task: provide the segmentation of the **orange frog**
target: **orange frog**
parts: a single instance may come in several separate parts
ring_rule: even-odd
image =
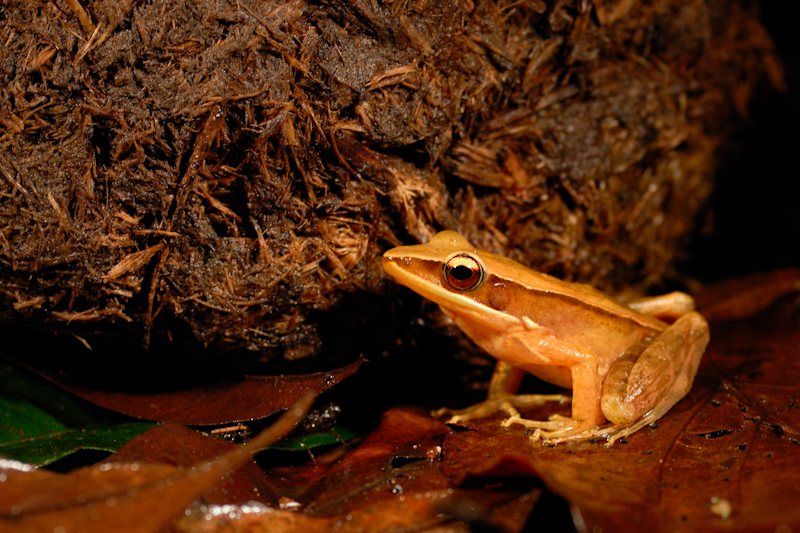
[[[680,291],[623,304],[588,285],[566,282],[532,270],[512,260],[476,249],[461,235],[452,231],[443,231],[426,244],[397,247],[383,254],[383,269],[397,281],[439,305],[443,312],[474,342],[498,360],[487,400],[459,411],[439,410],[439,414],[451,414],[450,423],[470,420],[502,411],[509,415],[502,425],[520,424],[534,430],[532,440],[542,439],[547,443],[605,437],[610,445],[659,419],[689,391],[710,336],[707,321],[694,310],[694,300]],[[552,415],[546,422],[522,418],[518,409],[570,399],[561,395],[515,395],[525,371],[557,385],[572,389],[572,416]]]

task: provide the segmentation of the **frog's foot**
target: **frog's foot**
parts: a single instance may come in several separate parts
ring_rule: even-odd
[[[577,441],[601,438],[606,438],[605,447],[610,448],[616,441],[624,438],[634,433],[640,429],[655,422],[655,420],[646,420],[642,419],[633,425],[625,427],[621,427],[617,425],[610,424],[578,432],[574,432],[566,434],[558,434],[558,432],[548,432],[537,429],[531,437],[531,441],[542,440],[543,444],[550,445],[554,445],[562,442]]]
[[[585,422],[570,417],[554,414],[546,421],[530,420],[512,416],[505,420],[502,425],[506,427],[516,424],[535,430],[529,439],[534,442],[540,440],[547,445],[552,445],[567,441],[580,440],[585,440],[598,437],[605,437],[610,428],[606,427],[597,427],[589,425]]]
[[[503,427],[508,427],[514,424],[521,425],[529,429],[534,429],[539,430],[544,429],[548,431],[556,431],[564,428],[570,425],[570,422],[574,419],[553,413],[546,421],[531,420],[512,415],[501,423]]]
[[[646,416],[629,426],[621,426],[614,424],[608,424],[601,426],[588,427],[584,424],[572,418],[555,414],[550,416],[548,421],[537,421],[511,416],[502,423],[503,427],[508,427],[513,424],[518,424],[534,430],[530,438],[531,442],[541,441],[546,445],[553,445],[564,442],[602,438],[606,439],[605,447],[611,447],[618,440],[622,439],[655,422],[659,416]]]
[[[616,441],[624,438],[632,434],[646,426],[653,424],[662,416],[663,412],[657,410],[653,410],[645,415],[633,424],[629,426],[625,426],[613,425],[606,428],[602,436],[607,437],[606,447],[611,447]]]
[[[438,417],[451,415],[447,422],[452,424],[486,417],[498,412],[503,412],[512,418],[522,419],[519,410],[542,405],[552,402],[566,403],[571,401],[571,397],[559,394],[547,395],[517,395],[505,394],[488,398],[482,402],[460,410],[453,410],[445,408],[437,410],[432,414]]]

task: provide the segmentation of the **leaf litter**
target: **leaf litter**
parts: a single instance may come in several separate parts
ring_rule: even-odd
[[[566,499],[578,530],[719,531],[768,531],[800,525],[800,511],[795,504],[800,485],[800,466],[795,459],[800,448],[800,385],[800,302],[795,291],[768,305],[756,297],[749,312],[738,295],[763,283],[776,298],[775,277],[757,277],[727,283],[727,289],[709,288],[712,297],[698,296],[698,302],[715,309],[711,343],[690,394],[655,424],[606,449],[602,441],[566,443],[551,447],[531,443],[522,428],[500,428],[499,416],[449,427],[419,408],[394,408],[385,412],[378,427],[360,439],[318,453],[308,461],[277,450],[260,453],[257,464],[223,488],[204,487],[206,498],[182,498],[167,514],[168,497],[119,501],[118,510],[129,516],[148,514],[161,517],[159,525],[177,531],[373,531],[395,529],[464,531],[486,528],[501,531],[521,531],[528,526],[554,530],[570,530],[562,520],[551,527],[552,514],[538,506],[549,489]],[[24,474],[38,477],[34,483],[15,483],[23,475],[7,467],[0,489],[45,498],[45,502],[24,509],[47,509],[47,517],[81,516],[107,493],[94,488],[66,505],[53,495],[61,480],[113,467],[112,492],[131,485],[133,477],[145,483],[200,463],[225,450],[199,444],[197,432],[168,424],[138,437],[106,463],[61,476],[40,470]],[[787,271],[779,274],[777,284],[792,290],[800,276]],[[20,520],[20,507],[6,506],[3,520]],[[544,417],[565,406],[533,409],[526,415]],[[113,526],[118,517],[108,518],[104,525]],[[138,473],[129,471],[132,464],[140,465]]]
[[[339,369],[306,374],[265,376],[248,374],[223,376],[215,381],[187,383],[179,387],[172,383],[163,390],[146,392],[142,390],[127,392],[109,385],[110,377],[104,377],[103,383],[87,382],[81,377],[83,364],[68,359],[36,366],[36,371],[67,390],[99,406],[142,419],[196,425],[213,425],[264,418],[289,407],[308,391],[313,390],[319,393],[335,385],[356,372],[363,362],[362,358]]]
[[[8,362],[0,360],[0,456],[42,466],[53,463],[81,450],[113,452],[132,438],[152,427],[153,423],[135,421],[97,407],[45,381],[35,374]]]
[[[285,436],[303,417],[313,402],[315,394],[307,393],[274,424],[242,447],[236,448],[213,459],[183,468],[172,465],[134,462],[126,463],[104,463],[94,466],[82,468],[65,475],[39,470],[30,470],[18,463],[3,460],[0,464],[0,522],[4,531],[15,532],[71,530],[97,530],[139,532],[160,531],[194,501],[227,474],[247,462],[253,453]]]

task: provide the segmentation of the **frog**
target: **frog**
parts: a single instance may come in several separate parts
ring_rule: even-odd
[[[552,446],[561,442],[605,438],[608,447],[660,419],[689,392],[710,338],[708,322],[695,309],[693,297],[680,291],[623,302],[589,285],[567,281],[527,267],[506,257],[479,250],[458,232],[447,230],[435,234],[428,243],[395,247],[383,253],[382,268],[393,279],[434,303],[462,332],[497,361],[486,400],[462,409],[441,409],[434,414],[448,417],[447,424],[460,424],[502,412],[506,415],[502,427],[522,426],[532,439]],[[517,394],[526,372],[564,389],[571,389],[571,394]],[[551,414],[547,420],[525,419],[519,412],[552,402],[571,403],[571,415]]]

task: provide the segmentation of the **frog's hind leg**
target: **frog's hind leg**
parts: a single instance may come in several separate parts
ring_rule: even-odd
[[[695,305],[693,298],[685,293],[678,291],[662,295],[641,298],[625,303],[628,307],[640,313],[655,317],[671,323],[690,312],[694,311]]]
[[[690,390],[703,353],[709,340],[709,328],[704,318],[696,312],[690,312],[680,318],[646,346],[637,358],[636,350],[630,350],[613,365],[604,383],[601,404],[602,413],[614,425],[603,432],[609,438],[609,443],[629,435],[647,425],[651,424],[660,418]]]

